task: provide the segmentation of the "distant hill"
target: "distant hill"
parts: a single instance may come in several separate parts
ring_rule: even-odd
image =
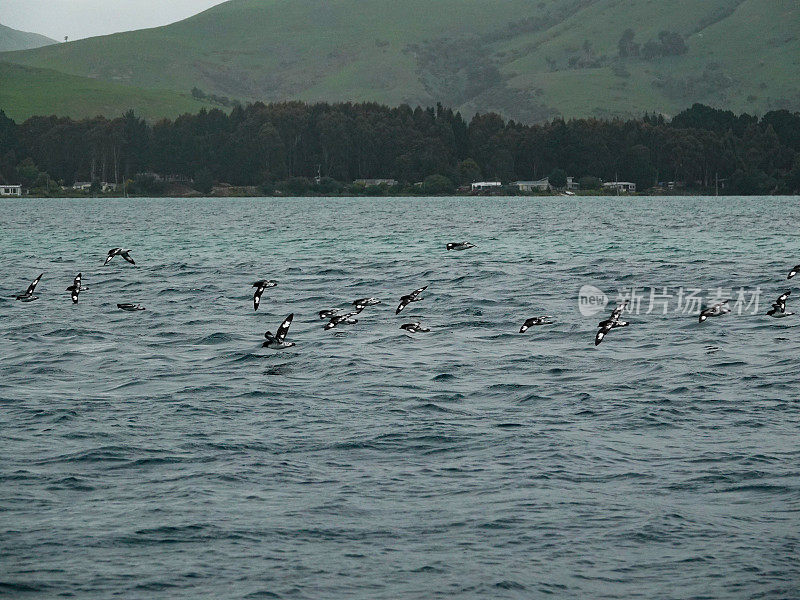
[[[232,0],[181,22],[159,28],[112,35],[2,55],[1,60],[145,88],[162,88],[186,94],[195,87],[203,92],[243,100],[355,100],[432,105],[438,101],[469,113],[494,110],[521,121],[537,121],[557,116],[633,116],[648,111],[671,115],[696,102],[759,114],[774,108],[800,109],[800,2],[793,0],[519,0]]]
[[[45,36],[13,29],[0,24],[0,52],[22,50],[32,49],[57,43],[56,41]]]
[[[0,108],[15,121],[20,122],[31,116],[56,114],[78,118],[106,115],[115,117],[132,108],[137,115],[152,120],[162,117],[174,117],[187,112],[195,113],[207,105],[192,98],[187,94],[181,94],[167,90],[146,90],[120,84],[69,75],[54,71],[0,62]]]

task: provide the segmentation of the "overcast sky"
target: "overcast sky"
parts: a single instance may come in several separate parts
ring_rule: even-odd
[[[0,0],[0,24],[24,31],[39,33],[60,41],[66,36],[71,40],[123,31],[160,26],[183,19],[220,3],[225,0]]]

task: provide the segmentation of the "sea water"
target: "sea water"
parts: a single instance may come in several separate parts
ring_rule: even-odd
[[[503,198],[6,200],[0,205],[0,592],[12,597],[239,598],[783,598],[800,597],[800,318],[772,319],[764,314],[778,294],[793,288],[786,310],[800,310],[800,290],[785,276],[800,261],[799,198],[571,198]],[[358,314],[358,323],[324,332],[317,311],[346,306],[365,295],[383,300]],[[596,328],[622,297],[636,297],[628,327],[614,330],[595,348]],[[689,295],[731,299],[732,313],[700,324]],[[277,353],[260,345],[290,312],[295,316],[287,339],[297,346]],[[399,297],[427,284],[423,300],[394,315]],[[252,281],[277,279],[254,312]],[[74,306],[65,290],[79,271],[87,288]],[[135,267],[118,257],[103,267],[106,251],[115,246],[130,248]],[[554,323],[517,333],[526,317],[552,314]],[[13,300],[42,271],[34,303]],[[595,311],[578,303],[581,287],[604,299]],[[419,319],[432,332],[409,335],[398,326]],[[141,303],[147,310],[129,314],[116,308],[122,302]],[[463,240],[477,247],[449,253],[444,244]]]

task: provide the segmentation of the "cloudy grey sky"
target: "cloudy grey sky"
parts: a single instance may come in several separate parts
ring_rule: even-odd
[[[122,31],[159,26],[183,19],[224,1],[220,0],[0,0],[0,23],[13,28],[42,34],[60,41],[69,36],[70,40]]]

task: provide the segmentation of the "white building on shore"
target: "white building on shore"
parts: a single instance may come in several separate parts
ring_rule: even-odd
[[[526,192],[541,191],[545,192],[551,189],[549,178],[544,178],[544,179],[533,181],[515,181],[512,185],[518,188],[522,192]]]
[[[636,184],[631,182],[616,182],[607,182],[603,183],[603,188],[606,190],[611,190],[615,191],[619,193],[634,194],[636,193]]]
[[[473,192],[478,191],[486,191],[498,189],[502,187],[502,183],[498,181],[485,181],[481,182],[474,182],[470,185]]]
[[[0,187],[0,196],[9,196],[20,197],[22,194],[22,185],[12,185],[2,184]]]
[[[357,179],[352,183],[366,187],[375,186],[379,186],[383,185],[388,187],[392,187],[398,185],[398,181],[394,179]]]
[[[516,187],[522,192],[544,192],[551,191],[554,187],[550,184],[549,177],[547,177],[542,179],[534,181],[515,181],[512,185]],[[565,189],[573,191],[579,189],[579,183],[572,177],[567,177]]]

